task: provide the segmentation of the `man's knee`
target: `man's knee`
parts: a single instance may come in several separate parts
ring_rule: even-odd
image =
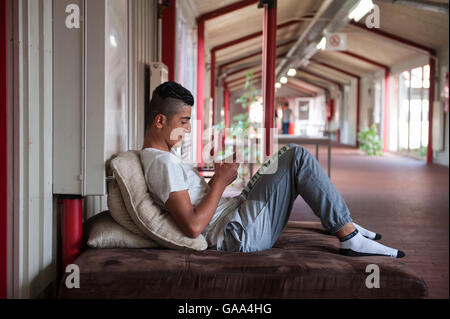
[[[289,143],[291,144],[288,144],[290,151],[291,149],[294,153],[296,157],[303,158],[308,157],[313,155],[305,148],[306,147],[293,143]]]
[[[289,145],[288,143],[289,149],[291,149],[295,152],[302,154],[307,150],[302,146],[298,144],[294,143],[290,143]]]

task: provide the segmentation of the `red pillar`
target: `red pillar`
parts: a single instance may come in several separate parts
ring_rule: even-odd
[[[427,159],[427,164],[429,164],[433,163],[433,151],[432,144],[433,138],[432,133],[433,125],[432,127],[433,113],[433,105],[435,97],[435,59],[432,57],[429,58],[430,74],[429,99],[429,104],[428,131],[428,136]]]
[[[7,56],[6,9],[6,1],[0,1],[0,87],[0,171],[0,299],[5,299],[7,296],[7,266],[8,246],[7,242],[8,236],[8,149],[8,115],[7,82]]]
[[[211,75],[210,84],[210,95],[212,99],[212,125],[216,124],[215,123],[215,104],[216,106],[215,99],[215,80],[216,75],[215,71],[216,65],[216,57],[215,59],[216,54],[216,50],[214,49],[212,50],[211,51],[211,68],[210,77]]]
[[[265,148],[266,146],[265,156],[271,156],[273,145],[273,136],[271,136],[271,130],[274,126],[274,121],[275,81],[276,48],[277,13],[277,1],[274,0],[264,5],[263,41],[263,63],[262,67],[263,73],[262,82],[263,102],[265,113],[264,119],[265,135]]]
[[[227,128],[228,128],[230,124],[229,119],[230,114],[229,97],[229,92],[228,87],[225,83],[224,86],[224,127]]]
[[[82,246],[82,198],[77,198],[73,199],[65,198],[61,200],[62,206],[62,227],[61,231],[62,235],[62,259],[63,273],[67,265],[72,263],[81,252]]]
[[[383,140],[384,138],[383,146],[383,150],[384,152],[388,151],[389,131],[389,113],[390,109],[389,104],[389,92],[390,80],[389,82],[390,73],[388,69],[385,69],[385,80],[384,101],[384,125]]]
[[[204,47],[204,29],[205,25],[204,20],[198,20],[198,30],[197,41],[198,45],[197,50],[197,162],[202,163],[203,138],[202,137],[203,133],[204,119],[204,74],[205,70]]]
[[[170,0],[169,6],[164,9],[162,13],[162,62],[167,66],[169,71],[168,76],[169,81],[175,81],[175,66],[176,38],[176,0]]]

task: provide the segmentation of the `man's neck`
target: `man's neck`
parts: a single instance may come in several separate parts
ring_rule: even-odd
[[[149,148],[153,148],[164,151],[170,152],[170,149],[164,139],[160,138],[155,134],[152,134],[152,132],[148,132],[145,137],[144,142],[142,149]]]

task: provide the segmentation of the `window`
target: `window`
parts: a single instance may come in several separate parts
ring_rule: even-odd
[[[262,101],[262,97],[258,97],[254,102],[249,105],[249,118],[250,122],[257,123],[261,124],[263,121],[263,113],[264,113]]]
[[[428,143],[428,92],[430,84],[430,69],[427,65],[402,72],[399,76],[399,109],[397,121],[398,121],[398,145],[397,150],[401,152],[406,152],[421,157],[425,157]]]
[[[196,102],[196,85],[197,63],[197,43],[196,30],[190,26],[183,14],[183,10],[177,10],[177,25],[176,36],[177,40],[176,45],[176,58],[175,77],[176,81],[191,91],[191,92]],[[196,160],[196,148],[197,124],[197,108],[195,103],[191,115],[191,131],[190,138],[186,138],[182,141],[180,153],[183,159],[188,162],[194,163]]]
[[[309,119],[309,101],[299,101],[298,108],[299,120],[303,120],[308,121]]]

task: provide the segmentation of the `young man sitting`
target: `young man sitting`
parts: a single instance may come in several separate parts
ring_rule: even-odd
[[[205,236],[209,248],[226,251],[247,252],[258,251],[271,248],[277,240],[288,221],[295,199],[300,194],[320,219],[323,226],[329,233],[338,237],[340,241],[340,253],[349,256],[360,256],[379,255],[400,258],[405,255],[402,251],[385,246],[375,241],[382,237],[352,222],[347,205],[314,157],[304,147],[294,144],[290,144],[282,148],[276,153],[271,165],[276,162],[276,171],[265,175],[262,168],[258,171],[239,196],[228,198],[222,197],[225,188],[236,179],[239,163],[215,162],[215,173],[208,184],[194,166],[184,162],[171,152],[172,147],[181,141],[185,134],[191,131],[191,111],[194,100],[191,92],[174,82],[165,82],[156,88],[147,107],[148,120],[143,148],[141,152],[141,160],[150,194],[158,205],[169,212],[182,231],[189,237],[195,238],[201,234]]]

